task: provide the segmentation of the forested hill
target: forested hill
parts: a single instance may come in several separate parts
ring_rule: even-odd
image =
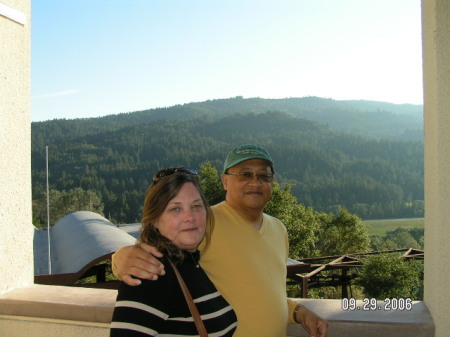
[[[423,105],[398,104],[370,101],[339,101],[315,97],[275,99],[249,98],[235,97],[235,98],[211,100],[197,103],[190,103],[164,108],[160,108],[95,118],[70,120],[58,120],[33,123],[33,128],[42,132],[71,132],[75,128],[79,136],[101,130],[112,131],[126,126],[137,125],[163,119],[179,120],[200,119],[218,119],[238,113],[265,113],[269,111],[275,111],[284,112],[293,116],[319,122],[328,126],[333,130],[342,131],[376,139],[407,140],[423,140]]]
[[[299,201],[320,211],[330,211],[341,205],[364,218],[420,216],[423,211],[423,145],[421,141],[396,141],[385,139],[375,139],[334,130],[329,123],[325,124],[296,117],[292,111],[283,112],[275,107],[268,112],[244,111],[235,114],[234,108],[226,107],[227,102],[233,106],[248,100],[237,98],[205,102],[205,106],[224,105],[220,112],[210,114],[201,109],[195,109],[196,103],[170,108],[90,119],[62,120],[32,123],[32,153],[33,199],[37,205],[45,190],[45,146],[49,145],[50,188],[61,191],[81,187],[95,192],[101,197],[104,204],[104,214],[116,222],[129,223],[139,219],[144,194],[154,172],[164,167],[175,166],[188,166],[198,169],[201,163],[210,160],[219,171],[226,153],[236,145],[244,143],[257,143],[267,148],[274,158],[278,183],[288,182],[294,184],[293,191]],[[379,109],[381,115],[407,116],[412,127],[415,113],[389,113]],[[155,117],[165,111],[169,118]],[[357,123],[352,118],[348,122],[357,128]],[[325,114],[324,110],[318,108],[316,115]],[[324,105],[330,105],[333,100],[323,100]],[[322,99],[310,98],[319,105]],[[358,114],[358,110],[354,107],[353,114]],[[185,118],[174,118],[178,114]],[[286,99],[292,103],[295,99]]]

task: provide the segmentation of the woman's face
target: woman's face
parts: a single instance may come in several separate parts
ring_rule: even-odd
[[[180,190],[177,196],[170,200],[163,213],[155,224],[161,234],[173,242],[178,247],[184,250],[195,251],[205,234],[206,226],[206,210],[198,190],[193,183],[185,183]]]

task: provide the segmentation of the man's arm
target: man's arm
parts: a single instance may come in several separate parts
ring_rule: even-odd
[[[156,257],[162,257],[162,254],[154,247],[143,243],[137,244],[137,245],[122,247],[112,255],[112,270],[114,275],[130,286],[140,285],[141,283],[140,279],[156,280],[159,275],[165,275],[164,266]]]
[[[293,316],[294,321],[302,325],[304,329],[308,332],[311,337],[327,337],[328,327],[328,322],[320,317],[315,313],[304,306],[300,304],[294,309]]]

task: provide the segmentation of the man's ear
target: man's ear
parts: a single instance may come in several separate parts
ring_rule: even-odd
[[[224,190],[227,191],[228,180],[229,176],[225,174],[222,174],[221,178],[223,187]]]

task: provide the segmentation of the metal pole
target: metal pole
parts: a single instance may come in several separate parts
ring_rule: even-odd
[[[49,201],[49,184],[48,163],[48,146],[46,146],[46,183],[47,203],[47,227],[48,247],[48,273],[52,275],[51,258],[51,254],[50,233],[50,222]]]

